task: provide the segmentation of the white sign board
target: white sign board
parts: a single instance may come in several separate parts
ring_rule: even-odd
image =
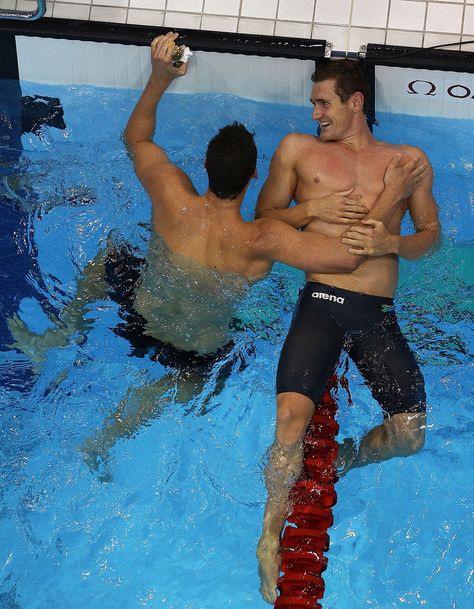
[[[464,119],[474,119],[474,74],[434,70],[376,66],[376,100],[375,105],[376,111],[414,115]]]

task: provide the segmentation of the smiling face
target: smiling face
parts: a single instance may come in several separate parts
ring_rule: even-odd
[[[355,116],[354,96],[349,97],[348,102],[342,102],[339,96],[335,91],[335,80],[331,79],[314,83],[310,100],[314,107],[312,117],[314,120],[318,121],[321,129],[320,135],[320,139],[324,141],[331,141],[343,139],[350,134],[354,124]]]

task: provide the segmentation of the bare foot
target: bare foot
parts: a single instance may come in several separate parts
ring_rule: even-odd
[[[271,539],[265,539],[262,537],[259,541],[257,548],[258,568],[260,580],[260,591],[265,601],[270,604],[274,604],[277,598],[277,592],[276,588],[280,570],[280,546],[279,537],[275,540]]]
[[[350,438],[345,438],[342,444],[339,444],[338,450],[338,454],[335,462],[337,473],[340,478],[346,475],[351,468],[358,454],[357,445],[354,439]]]
[[[93,438],[87,438],[80,448],[84,461],[91,471],[92,472],[99,472],[99,479],[103,482],[110,482],[112,478],[109,467],[109,457],[107,449],[101,449],[97,442],[95,442]]]

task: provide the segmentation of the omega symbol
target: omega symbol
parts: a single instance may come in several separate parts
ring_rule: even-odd
[[[407,93],[413,95],[433,96],[437,95],[437,85],[430,81],[417,79],[408,83]],[[457,99],[465,99],[467,98],[474,99],[473,91],[465,85],[461,84],[454,84],[447,87],[446,92],[450,97]]]
[[[463,99],[468,97],[471,96],[471,90],[467,87],[463,85],[457,84],[449,87],[447,90],[448,95],[452,97],[457,98]],[[453,90],[460,89],[460,94],[455,94]],[[474,100],[474,95],[470,98]]]
[[[408,85],[408,94],[422,94],[428,96],[432,96],[436,95],[435,90],[436,92],[436,85],[430,81],[422,80],[413,80]],[[415,83],[424,83],[428,86],[416,87],[422,89],[419,91],[415,89]]]

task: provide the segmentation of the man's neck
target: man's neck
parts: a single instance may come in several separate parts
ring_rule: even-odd
[[[376,140],[373,136],[364,118],[364,121],[357,124],[352,127],[351,131],[336,141],[341,143],[356,152],[369,147],[375,144]]]
[[[241,219],[241,214],[240,210],[244,195],[244,192],[234,198],[218,198],[212,191],[208,190],[202,197],[204,204],[216,210],[217,213],[226,215],[227,216],[233,215]]]

